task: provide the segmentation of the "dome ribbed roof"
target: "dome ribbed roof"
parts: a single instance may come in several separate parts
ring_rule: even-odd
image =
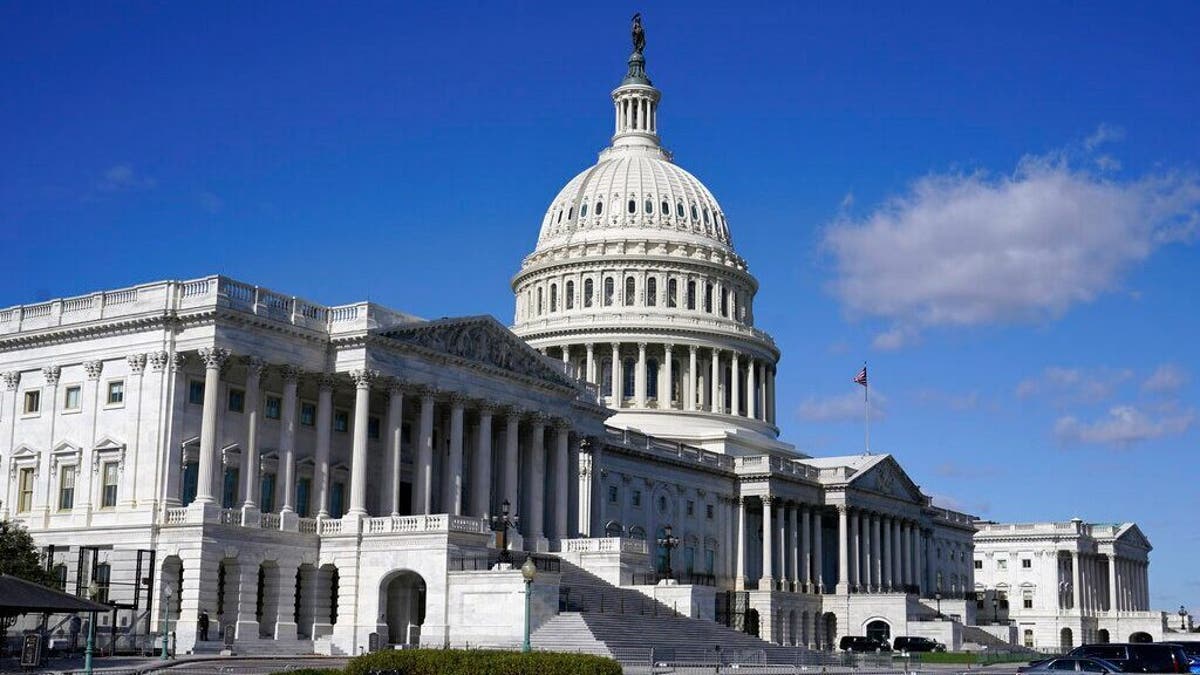
[[[544,217],[537,245],[538,251],[568,244],[630,238],[665,239],[732,249],[732,243],[723,212],[710,191],[693,175],[669,161],[662,152],[628,148],[606,150],[597,164],[574,177],[558,194]]]

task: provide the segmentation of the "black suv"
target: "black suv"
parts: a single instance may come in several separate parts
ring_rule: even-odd
[[[894,650],[898,651],[913,652],[938,652],[945,651],[945,645],[936,641],[926,637],[900,636],[894,638],[892,646]]]
[[[1118,666],[1125,672],[1160,673],[1189,673],[1189,660],[1183,649],[1177,645],[1158,643],[1111,643],[1082,645],[1070,651],[1067,656],[1076,657],[1080,656],[1101,658]]]
[[[887,642],[864,636],[853,636],[850,635],[842,637],[839,643],[839,648],[844,651],[855,652],[890,652],[891,648]]]

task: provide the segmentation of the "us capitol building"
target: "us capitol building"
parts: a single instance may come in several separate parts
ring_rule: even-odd
[[[206,613],[246,653],[356,653],[386,645],[518,645],[522,632],[523,574],[500,560],[500,545],[511,549],[516,564],[534,552],[539,569],[533,583],[532,623],[535,647],[617,653],[620,631],[652,644],[669,614],[680,630],[710,644],[775,644],[831,649],[842,634],[925,635],[957,648],[965,642],[1020,639],[1014,624],[986,626],[988,589],[977,587],[976,521],[970,515],[936,507],[890,454],[807,457],[778,436],[775,385],[780,354],[772,337],[754,323],[758,284],[734,248],[730,223],[712,192],[675,162],[660,142],[660,91],[650,82],[638,26],[626,77],[612,93],[614,134],[596,163],[572,178],[550,203],[534,248],[510,283],[516,300],[511,329],[484,315],[429,321],[366,301],[329,307],[218,275],[185,281],[164,281],[0,310],[0,515],[24,522],[68,592],[82,593],[92,582],[116,608],[100,627],[124,636],[174,630],[179,653],[218,649],[198,638],[197,619]],[[1056,583],[1072,569],[1059,544],[1037,579],[1013,576],[1006,600],[1021,597],[1026,580],[1077,602],[1046,601],[1043,622],[1074,622],[1076,636],[1103,621],[1105,607],[1120,608],[1126,626],[1162,621],[1148,610],[1144,587],[1149,542],[1101,544],[1120,551],[1125,574],[1120,605],[1090,604],[1088,619],[1071,609],[1092,596],[1062,595]],[[1116,594],[1116,567],[1091,566]],[[674,579],[658,583],[669,559]],[[1041,631],[1056,641],[1059,624]]]

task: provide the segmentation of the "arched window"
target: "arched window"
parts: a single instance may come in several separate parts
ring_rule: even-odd
[[[589,308],[593,306],[594,283],[592,279],[586,279],[584,282],[584,290],[583,305],[585,308]]]
[[[536,311],[537,315],[541,315],[543,312],[543,290],[540,286],[536,292]]]
[[[556,283],[551,283],[549,293],[550,311],[554,312],[558,311],[558,288]]]
[[[588,209],[588,205],[586,201],[584,201],[581,206],[581,218],[587,216]]]
[[[713,311],[713,286],[710,282],[705,284],[704,305],[704,311],[711,314]]]
[[[610,306],[613,304],[615,291],[614,287],[615,285],[613,277],[607,277],[604,281],[604,291],[603,302],[604,306]]]
[[[667,308],[673,308],[677,307],[677,280],[673,278],[668,280],[667,285]]]
[[[602,395],[608,395],[612,390],[612,380],[613,370],[612,372],[613,363],[611,359],[606,358],[601,361],[601,380],[600,385]]]
[[[640,526],[635,526],[630,529],[629,534],[630,538],[644,540],[646,539],[646,534],[644,528]]]
[[[722,317],[728,317],[729,299],[730,293],[728,289],[723,289],[720,295],[720,313]]]
[[[574,211],[574,207],[571,207],[568,211],[568,215],[567,217],[568,221],[572,220],[573,218]]]
[[[647,360],[647,373],[646,378],[647,398],[654,399],[658,399],[658,386],[659,362],[654,357]]]
[[[670,216],[670,210],[668,201],[664,199],[661,204],[660,212],[665,216]]]
[[[633,276],[628,276],[625,281],[624,294],[624,304],[627,306],[631,306],[634,304],[636,292],[635,287],[635,280]]]
[[[657,278],[651,277],[647,280],[646,295],[646,302],[647,306],[656,306],[657,300]]]
[[[605,536],[610,538],[621,537],[623,529],[619,521],[609,521],[606,525],[605,532]]]
[[[603,202],[600,200],[598,200],[595,205],[595,214],[598,216],[602,215],[603,211]]]
[[[623,396],[627,398],[631,398],[635,396],[635,388],[636,360],[632,358],[626,358],[623,363],[623,370],[622,374],[623,384]]]
[[[630,215],[636,213],[636,200],[632,199],[628,199],[627,210]]]
[[[651,199],[647,198],[645,201],[644,208],[646,215],[653,215],[653,203]]]
[[[691,310],[696,310],[696,282],[692,280],[687,281],[686,300],[686,309]]]
[[[693,203],[691,206],[691,218],[694,222],[699,220],[698,211],[696,205]]]
[[[570,310],[574,308],[574,302],[575,286],[574,281],[568,280],[565,285],[565,294],[564,303],[565,309]]]
[[[678,201],[676,211],[677,217],[682,218],[685,216],[685,210],[682,201]]]
[[[709,211],[706,207],[703,211],[703,218],[705,225],[709,225],[710,222],[709,217]]]
[[[563,211],[560,207],[560,209],[557,216],[557,223],[562,223]]]

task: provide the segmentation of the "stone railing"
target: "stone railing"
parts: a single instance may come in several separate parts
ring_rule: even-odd
[[[464,516],[452,516],[445,514],[375,517],[366,519],[364,529],[366,534],[397,534],[439,532],[462,532],[480,534],[490,533],[489,523],[483,519]]]
[[[220,524],[237,525],[242,525],[242,513],[240,509],[232,508],[221,509],[219,517]]]
[[[805,464],[800,459],[789,459],[767,455],[757,455],[735,458],[735,467],[737,471],[751,473],[775,473],[796,476],[808,480],[819,480],[821,469]]]
[[[334,519],[318,518],[318,534],[325,535],[340,534],[342,531],[342,520],[338,519]]]
[[[163,525],[168,526],[174,526],[186,524],[188,509],[185,507],[165,508],[163,520]]]
[[[610,442],[621,444],[640,450],[645,450],[664,457],[671,457],[722,469],[730,470],[734,468],[734,457],[677,442],[660,439],[633,430],[608,427],[607,430]]]
[[[414,316],[366,302],[328,307],[221,276],[212,276],[188,281],[160,281],[129,288],[0,309],[0,335],[130,316],[160,314],[219,307],[226,307],[281,322],[325,332],[336,332],[401,324],[421,320]]]
[[[603,538],[585,538],[565,540],[563,544],[563,552],[572,553],[627,553],[648,554],[648,549],[646,541],[641,539],[617,537],[607,537]]]
[[[263,513],[260,517],[260,528],[268,530],[277,530],[281,529],[281,518],[279,514],[273,513]]]
[[[317,534],[318,524],[318,520],[315,518],[309,518],[303,517],[298,519],[298,530],[300,533],[313,534]]]

